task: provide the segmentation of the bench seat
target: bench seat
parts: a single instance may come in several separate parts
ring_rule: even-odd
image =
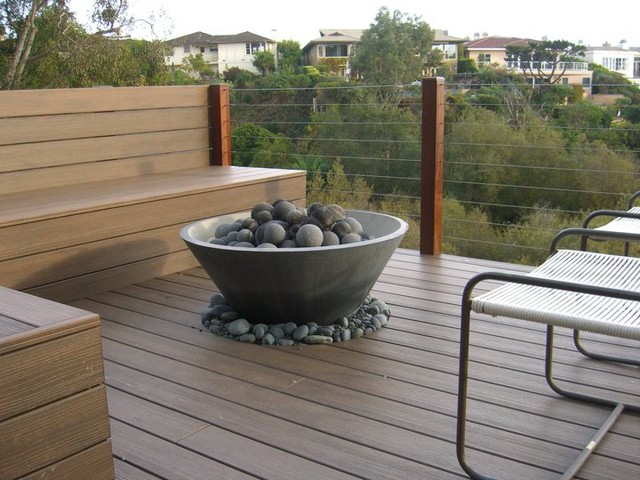
[[[83,310],[0,287],[0,408],[0,479],[75,478],[90,471],[91,478],[109,480],[115,476],[110,437],[110,430],[101,345],[101,321],[99,315]]]
[[[67,302],[100,291],[192,268],[198,264],[178,234],[183,225],[203,218],[248,210],[259,201],[273,202],[280,197],[304,205],[306,192],[306,171],[231,166],[231,140],[227,86],[204,86],[45,90],[0,92],[0,212],[0,285],[60,302]]]
[[[0,246],[0,277],[4,286],[25,291],[59,301],[68,301],[83,296],[87,293],[194,267],[197,263],[180,238],[179,231],[185,224],[203,218],[250,209],[257,202],[285,198],[300,202],[303,198],[305,173],[300,171],[226,166],[197,168],[165,173],[1,195],[0,232],[3,240]]]

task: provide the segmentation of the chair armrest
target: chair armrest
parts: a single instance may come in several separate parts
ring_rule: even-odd
[[[634,205],[635,200],[639,198],[640,196],[640,191],[638,191],[634,193],[629,200],[628,204],[628,208],[631,209]]]
[[[593,239],[604,240],[616,240],[630,242],[640,242],[640,234],[626,232],[608,231],[585,228],[579,228],[568,228],[561,231],[556,234],[551,243],[550,252],[553,253],[558,250],[557,244],[564,238],[572,236],[588,237]]]
[[[640,301],[640,292],[596,286],[587,284],[552,279],[524,274],[515,274],[492,271],[477,274],[470,279],[465,286],[463,293],[463,304],[471,300],[473,289],[481,282],[489,280],[543,287],[547,288],[608,297],[634,301]]]
[[[585,219],[583,223],[583,228],[588,228],[590,222],[595,218],[602,216],[608,216],[618,218],[618,217],[640,219],[640,213],[626,211],[610,210],[597,210],[590,213]]]

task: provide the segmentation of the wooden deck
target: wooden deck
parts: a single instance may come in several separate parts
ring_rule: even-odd
[[[391,306],[391,324],[368,337],[328,346],[272,347],[248,345],[220,338],[200,329],[199,315],[215,288],[200,268],[82,299],[71,304],[100,314],[103,319],[103,349],[117,478],[218,479],[255,478],[282,479],[438,479],[465,478],[455,457],[455,435],[459,307],[462,285],[473,273],[490,269],[525,270],[521,267],[452,256],[430,257],[406,250],[397,251],[372,292]],[[543,327],[513,320],[476,317],[473,340],[469,414],[469,462],[482,473],[513,479],[552,479],[571,463],[609,411],[557,397],[546,385],[543,375]],[[607,480],[640,478],[640,416],[625,413],[577,478]],[[559,332],[556,373],[559,379],[571,377],[589,389],[603,386],[628,399],[640,397],[639,369],[596,363],[573,352],[566,330]],[[638,354],[637,347],[612,345],[612,340],[596,338],[593,343]]]

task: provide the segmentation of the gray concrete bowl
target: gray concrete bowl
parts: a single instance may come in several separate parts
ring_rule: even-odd
[[[351,314],[361,305],[401,241],[408,228],[407,223],[397,217],[366,211],[347,211],[348,215],[354,217],[362,224],[364,231],[375,238],[361,242],[334,246],[299,248],[259,249],[214,245],[206,241],[214,235],[216,227],[222,223],[232,223],[237,219],[250,217],[250,212],[209,218],[192,223],[181,230],[180,235],[196,258],[228,302],[245,318],[252,323],[264,323],[268,324],[294,322],[299,325],[310,322],[326,325]]]

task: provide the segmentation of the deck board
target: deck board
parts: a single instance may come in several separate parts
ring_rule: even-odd
[[[271,347],[247,345],[220,338],[200,329],[199,314],[216,288],[201,269],[194,269],[78,300],[72,305],[101,314],[103,321],[103,349],[117,478],[298,478],[437,479],[466,478],[455,458],[455,431],[460,298],[464,282],[473,274],[490,269],[526,271],[526,267],[451,256],[427,257],[408,250],[397,250],[371,293],[388,303],[393,314],[388,326],[368,337],[327,346]],[[543,371],[544,327],[526,322],[478,316],[474,322],[469,405],[468,456],[475,468],[500,478],[557,478],[559,472],[568,467],[608,412],[604,408],[576,403],[557,396],[545,385]],[[629,402],[640,397],[638,369],[589,361],[572,351],[569,332],[559,330],[557,354],[557,378],[585,384],[587,390],[605,387]],[[591,479],[627,479],[640,477],[640,416],[626,413],[576,478]],[[633,343],[594,336],[589,342],[595,346],[638,355]]]

